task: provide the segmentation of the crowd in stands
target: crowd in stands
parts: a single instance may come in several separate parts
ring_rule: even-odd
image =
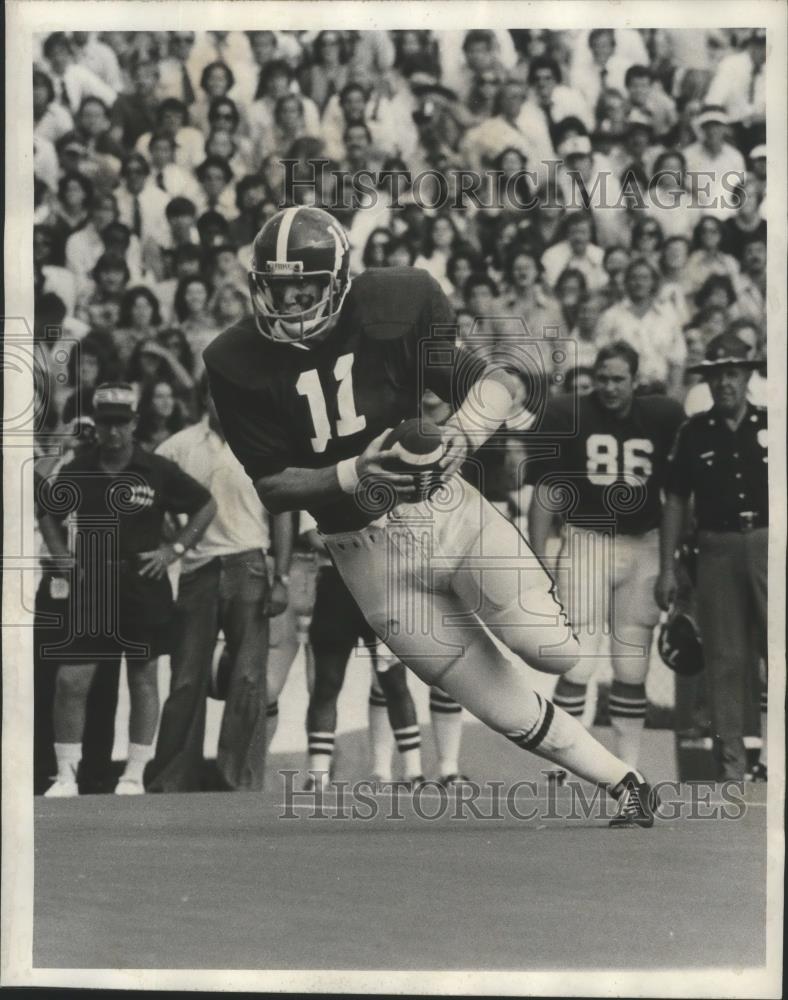
[[[249,311],[246,278],[252,240],[262,223],[289,200],[332,208],[350,235],[353,269],[416,263],[437,278],[456,308],[461,333],[477,315],[521,316],[534,337],[546,329],[576,339],[579,365],[584,366],[600,345],[623,336],[641,355],[641,382],[682,398],[690,387],[683,371],[711,336],[746,318],[757,331],[755,350],[765,356],[766,251],[765,32],[756,30],[594,30],[143,32],[58,33],[40,37],[33,78],[34,115],[36,331],[51,346],[53,328],[83,348],[64,385],[54,384],[52,423],[90,412],[91,388],[108,378],[133,381],[143,398],[140,438],[149,448],[196,415],[194,392],[207,342]],[[490,197],[454,199],[461,170],[503,177]],[[445,178],[444,197],[429,198],[439,174]],[[372,171],[372,183],[353,186],[361,171]],[[400,195],[392,207],[391,172]],[[433,186],[414,181],[427,170]]]

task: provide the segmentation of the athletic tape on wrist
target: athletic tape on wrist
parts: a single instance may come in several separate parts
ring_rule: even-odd
[[[338,463],[336,468],[338,481],[342,491],[349,494],[353,494],[358,484],[359,480],[356,464],[356,458],[349,458]]]

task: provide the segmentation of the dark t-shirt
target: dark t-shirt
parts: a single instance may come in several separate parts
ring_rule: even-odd
[[[253,318],[245,320],[221,334],[203,353],[216,407],[229,445],[253,481],[289,468],[321,469],[357,455],[386,428],[418,415],[423,391],[430,389],[443,400],[454,402],[460,390],[461,365],[457,364],[453,310],[436,281],[420,268],[371,269],[354,279],[339,317],[327,339],[310,347],[271,342],[259,332]],[[323,532],[355,530],[380,515],[373,500],[362,506],[350,495],[309,510]]]
[[[157,612],[165,619],[171,603],[171,591],[167,577],[157,580],[138,575],[137,553],[154,550],[161,544],[165,513],[193,515],[212,497],[208,490],[169,460],[135,446],[129,466],[117,473],[100,469],[98,448],[92,448],[61,468],[55,479],[42,479],[38,490],[39,514],[48,514],[61,521],[71,514],[75,520],[75,560],[80,577],[85,611],[110,598],[117,584],[125,617],[158,620]]]
[[[526,481],[547,491],[556,499],[564,497],[561,512],[571,520],[598,521],[600,526],[614,524],[617,532],[623,534],[641,534],[658,526],[661,518],[661,490],[664,485],[667,458],[684,415],[680,403],[663,396],[635,396],[627,416],[619,417],[604,408],[593,393],[579,399],[573,396],[557,397],[549,402],[536,434],[527,435],[531,456],[526,466]],[[539,451],[551,453],[539,458]]]

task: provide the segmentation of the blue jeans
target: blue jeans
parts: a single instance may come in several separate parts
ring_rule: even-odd
[[[149,791],[167,792],[200,790],[206,708],[212,661],[218,633],[222,629],[233,662],[218,745],[217,764],[220,778],[227,788],[259,791],[263,786],[266,746],[266,672],[269,635],[268,612],[269,586],[265,556],[261,550],[251,550],[217,558],[180,578],[172,648],[170,693],[163,709],[155,756],[150,768]]]

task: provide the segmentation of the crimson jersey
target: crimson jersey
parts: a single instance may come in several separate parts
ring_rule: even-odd
[[[258,331],[253,318],[246,319],[219,335],[203,353],[216,408],[228,443],[253,482],[288,468],[323,468],[361,453],[370,441],[402,420],[417,416],[423,391],[429,388],[445,401],[454,401],[457,372],[453,309],[435,280],[420,268],[371,269],[354,279],[336,323],[326,339],[309,347],[271,342]],[[309,510],[323,532],[356,530],[380,514],[360,507],[352,496]]]
[[[559,397],[549,401],[539,428],[538,449],[534,437],[533,455],[526,467],[526,481],[534,485],[542,483],[545,497],[566,498],[562,511],[570,520],[599,521],[601,526],[614,520],[617,533],[640,534],[659,526],[661,518],[661,491],[665,483],[667,460],[678,429],[685,417],[679,402],[663,396],[636,396],[627,415],[621,418],[603,408],[596,393],[577,399],[573,396]],[[550,457],[538,458],[543,438],[548,450],[554,451]]]

